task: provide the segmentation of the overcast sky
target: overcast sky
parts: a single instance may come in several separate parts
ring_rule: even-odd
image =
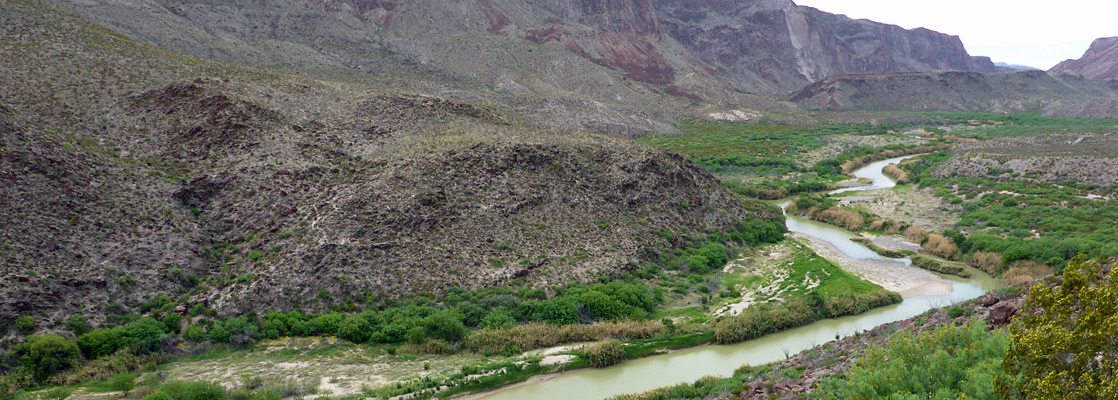
[[[923,27],[948,34],[960,36],[970,55],[990,56],[995,62],[1005,62],[1047,69],[1064,60],[1080,58],[1095,38],[1118,35],[1118,0],[1069,0],[1040,2],[1035,0],[948,0],[926,1],[891,0],[794,0],[796,4],[808,6],[858,19],[867,19],[909,28]]]

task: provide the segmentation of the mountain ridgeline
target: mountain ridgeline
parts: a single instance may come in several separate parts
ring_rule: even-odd
[[[923,29],[909,30],[890,25],[829,14],[785,0],[715,1],[659,0],[474,0],[454,3],[412,0],[343,1],[331,0],[284,0],[268,2],[218,2],[150,0],[83,2],[58,0],[88,19],[148,43],[189,54],[222,61],[389,78],[411,77],[414,84],[393,79],[391,84],[458,97],[471,102],[481,98],[512,105],[533,121],[568,128],[579,128],[620,136],[675,133],[674,121],[726,107],[795,114],[795,106],[775,99],[832,74],[943,70],[996,71],[989,59],[969,56],[959,38]]]

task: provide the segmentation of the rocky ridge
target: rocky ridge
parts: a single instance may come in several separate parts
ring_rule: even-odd
[[[681,156],[622,139],[532,124],[501,104],[381,86],[371,83],[307,78],[285,72],[211,62],[135,42],[38,0],[19,0],[0,9],[0,185],[0,321],[34,313],[43,322],[83,313],[95,323],[116,314],[126,314],[154,295],[188,295],[190,305],[204,304],[226,315],[275,309],[325,309],[375,297],[398,297],[408,293],[439,293],[452,286],[475,287],[508,284],[511,280],[542,288],[620,271],[680,244],[688,232],[720,231],[756,218],[780,218],[775,209],[735,199],[714,177]],[[656,235],[657,231],[677,233],[672,240]]]
[[[1004,112],[1040,110],[1049,115],[1089,118],[1112,118],[1118,114],[1118,90],[1099,81],[1066,74],[1052,74],[1042,71],[1025,71],[991,74],[956,71],[903,73],[834,75],[810,85],[792,94],[788,99],[808,109],[847,110],[950,111],[965,111]]]
[[[93,21],[152,44],[193,55],[230,62],[316,71],[321,74],[355,74],[425,91],[469,101],[484,99],[505,104],[537,122],[560,127],[585,129],[618,136],[676,133],[672,125],[678,119],[731,109],[746,109],[781,115],[798,113],[794,106],[773,99],[831,74],[952,69],[975,71],[995,71],[988,59],[970,57],[957,37],[924,30],[912,30],[825,13],[784,0],[699,2],[678,0],[474,0],[458,3],[405,0],[285,0],[237,5],[183,0],[116,0],[100,2],[56,0]]]
[[[1048,72],[1057,73],[1075,73],[1092,79],[1111,80],[1118,80],[1118,37],[1097,38],[1081,58],[1072,60],[1066,60],[1051,68]]]

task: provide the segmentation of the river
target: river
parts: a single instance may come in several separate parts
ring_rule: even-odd
[[[995,279],[977,269],[969,269],[975,278],[966,279],[945,275],[938,275],[954,283],[951,294],[927,296],[906,299],[900,304],[878,308],[859,315],[818,321],[802,327],[786,330],[737,344],[704,346],[630,361],[602,369],[586,369],[565,373],[546,380],[495,392],[482,398],[489,400],[531,399],[535,400],[564,399],[603,399],[620,394],[638,392],[658,387],[694,381],[706,375],[728,376],[738,367],[745,364],[758,365],[781,360],[788,354],[794,354],[835,339],[835,335],[848,336],[883,324],[913,317],[931,309],[974,298],[1001,286]],[[831,243],[853,258],[885,258],[850,240],[854,235],[848,231],[826,224],[790,216],[787,220],[789,230],[813,236]],[[860,190],[890,188],[896,184],[880,172],[885,165],[898,162],[906,157],[872,163],[854,172],[855,177],[864,177],[873,181],[872,185],[837,190],[832,193]]]

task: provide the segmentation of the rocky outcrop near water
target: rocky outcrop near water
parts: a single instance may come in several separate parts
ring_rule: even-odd
[[[1097,38],[1081,58],[1065,60],[1048,71],[1055,73],[1072,73],[1093,79],[1108,80],[1118,80],[1118,37]]]

